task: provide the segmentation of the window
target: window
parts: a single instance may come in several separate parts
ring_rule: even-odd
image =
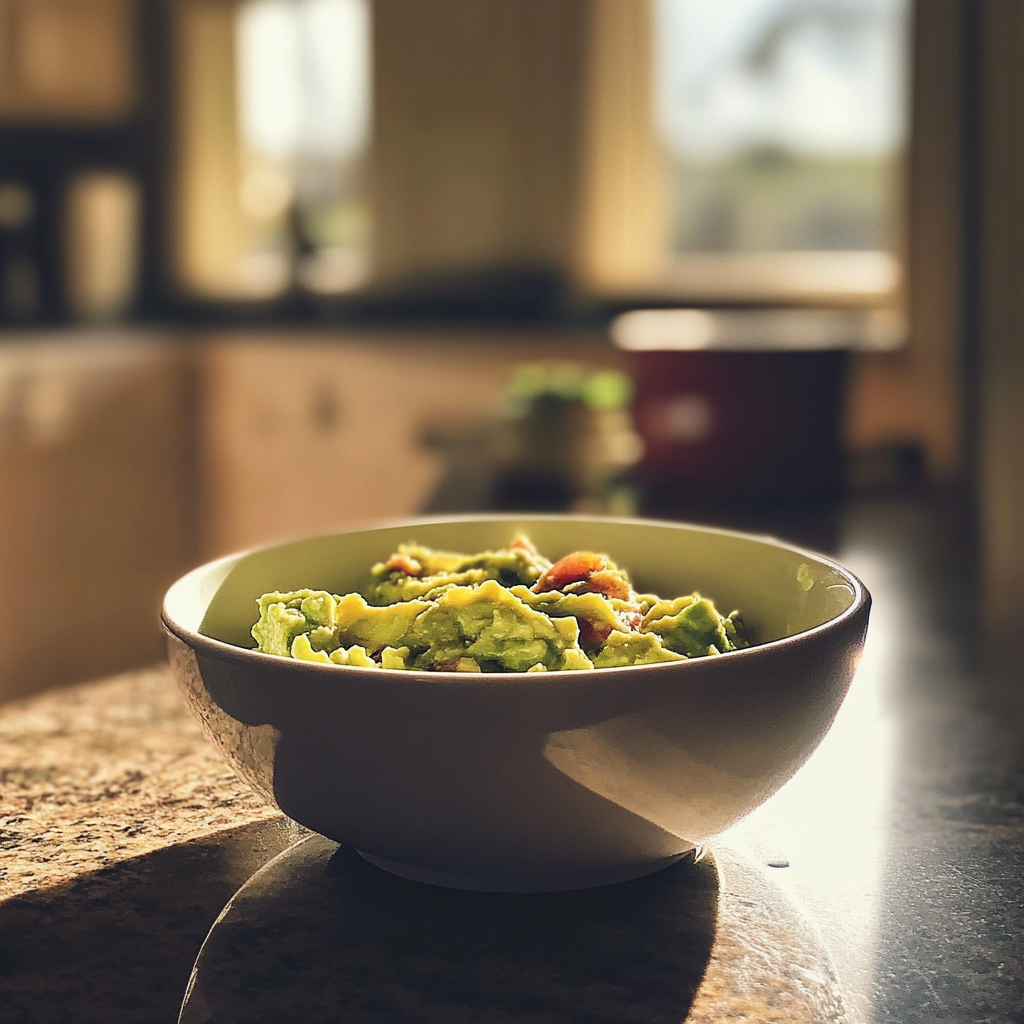
[[[178,8],[179,198],[179,278],[187,291],[213,299],[267,299],[294,289],[323,294],[341,293],[360,286],[367,276],[370,217],[367,185],[370,126],[370,0],[240,0],[227,4],[213,0],[184,0]]]
[[[440,0],[431,4],[378,4],[361,0],[175,0],[182,27],[177,51],[183,128],[176,179],[183,183],[179,225],[185,290],[219,299],[352,291],[368,281],[372,218],[374,284],[394,295],[443,286],[453,293],[523,269],[592,296],[721,301],[831,301],[899,305],[902,261],[902,178],[907,129],[910,0],[542,0]],[[374,65],[374,168],[370,165],[371,51]]]
[[[346,291],[364,281],[369,222],[365,183],[370,104],[369,15],[367,0],[247,0],[237,13],[239,124],[241,154],[240,203],[255,228],[249,264],[251,280],[271,291],[284,290],[294,272],[297,285],[318,293]]]
[[[898,288],[901,214],[901,171],[907,131],[908,0],[654,0],[654,115],[656,134],[667,161],[666,200],[674,280],[691,291],[731,295],[801,291],[882,297]]]

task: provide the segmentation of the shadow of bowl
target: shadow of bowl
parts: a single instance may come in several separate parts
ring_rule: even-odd
[[[713,862],[685,860],[663,872],[617,886],[550,894],[502,894],[470,892],[419,884],[377,870],[347,848],[316,836],[298,844],[257,873],[231,901],[203,946],[181,1013],[181,1024],[275,1020],[370,1022],[556,1021],[677,1023],[686,1018],[706,969],[715,934],[719,882]]]

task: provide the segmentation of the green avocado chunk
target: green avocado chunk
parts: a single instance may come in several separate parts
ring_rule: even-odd
[[[333,601],[332,596],[323,592],[302,590],[288,593],[273,592],[258,598],[260,617],[251,632],[261,651],[284,657],[290,657],[294,638],[323,624],[324,608],[323,597]]]
[[[623,667],[671,661],[686,660],[684,655],[674,652],[663,645],[659,636],[654,633],[632,632],[612,632],[594,662],[595,668]]]
[[[388,605],[418,597],[428,597],[443,586],[463,586],[480,584],[491,578],[506,586],[521,584],[528,586],[533,585],[550,565],[549,561],[538,554],[530,543],[518,537],[508,549],[469,555],[434,550],[413,544],[400,545],[394,559],[374,565],[366,595],[371,604]],[[410,574],[397,566],[404,565],[418,567],[418,572]]]
[[[406,637],[418,616],[432,607],[429,602],[418,600],[409,600],[393,606],[379,607],[369,605],[361,595],[354,593],[337,599],[335,614],[337,638],[342,646],[358,645],[370,652],[375,652],[388,646],[399,647],[407,643]]]
[[[530,608],[518,597],[492,578],[476,587],[454,586],[444,591],[432,606],[419,615],[403,641],[414,651],[423,650],[413,661],[414,668],[437,668],[454,666],[463,655],[472,658],[480,665],[489,664],[508,671],[526,671],[537,664],[554,671],[565,667],[565,650],[577,646],[575,636],[570,637],[547,616]]]
[[[468,555],[434,550],[414,544],[401,545],[391,558],[374,566],[365,592],[340,596],[312,589],[267,593],[258,599],[259,617],[251,632],[261,652],[317,663],[377,669],[462,672],[536,672],[628,667],[718,654],[749,646],[743,621],[736,612],[723,617],[711,602],[696,593],[668,600],[635,592],[626,573],[602,555],[576,551],[553,564],[521,537],[504,550]]]
[[[691,657],[697,657],[711,653],[712,646],[719,653],[737,649],[727,634],[723,618],[710,601],[695,594],[690,598],[681,598],[674,602],[660,602],[652,608],[645,620],[643,627],[645,631],[660,636],[665,647],[672,651]],[[670,613],[658,616],[663,610]],[[674,610],[678,604],[679,610]]]
[[[615,613],[615,606],[611,600],[597,593],[575,594],[564,594],[557,591],[537,594],[525,586],[511,587],[511,593],[533,609],[554,618],[569,617],[586,619],[592,622],[602,624],[611,629],[621,629],[622,627]]]

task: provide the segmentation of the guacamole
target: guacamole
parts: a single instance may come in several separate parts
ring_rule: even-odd
[[[258,599],[259,617],[251,632],[261,652],[315,662],[371,668],[469,672],[531,672],[624,667],[714,655],[750,646],[740,614],[721,615],[712,602],[696,593],[668,600],[634,591],[627,574],[605,555],[578,550],[551,563],[524,537],[518,537],[505,549],[468,555],[404,544],[387,560],[373,566],[364,591],[341,596],[315,590],[267,593]]]

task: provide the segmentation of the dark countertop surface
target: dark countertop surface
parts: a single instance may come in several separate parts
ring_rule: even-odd
[[[236,890],[245,885],[207,941],[184,1020],[494,1021],[855,1021],[1024,1023],[1024,717],[1019,674],[983,672],[968,537],[955,504],[921,497],[860,498],[829,509],[738,512],[731,522],[829,551],[863,579],[875,598],[869,640],[857,679],[829,737],[797,778],[715,847],[709,859],[579,897],[499,897],[439,890],[392,878],[280,817],[235,779],[192,723],[166,669],[158,668],[46,694],[0,708],[0,1019],[15,1021],[174,1021],[204,937]]]

